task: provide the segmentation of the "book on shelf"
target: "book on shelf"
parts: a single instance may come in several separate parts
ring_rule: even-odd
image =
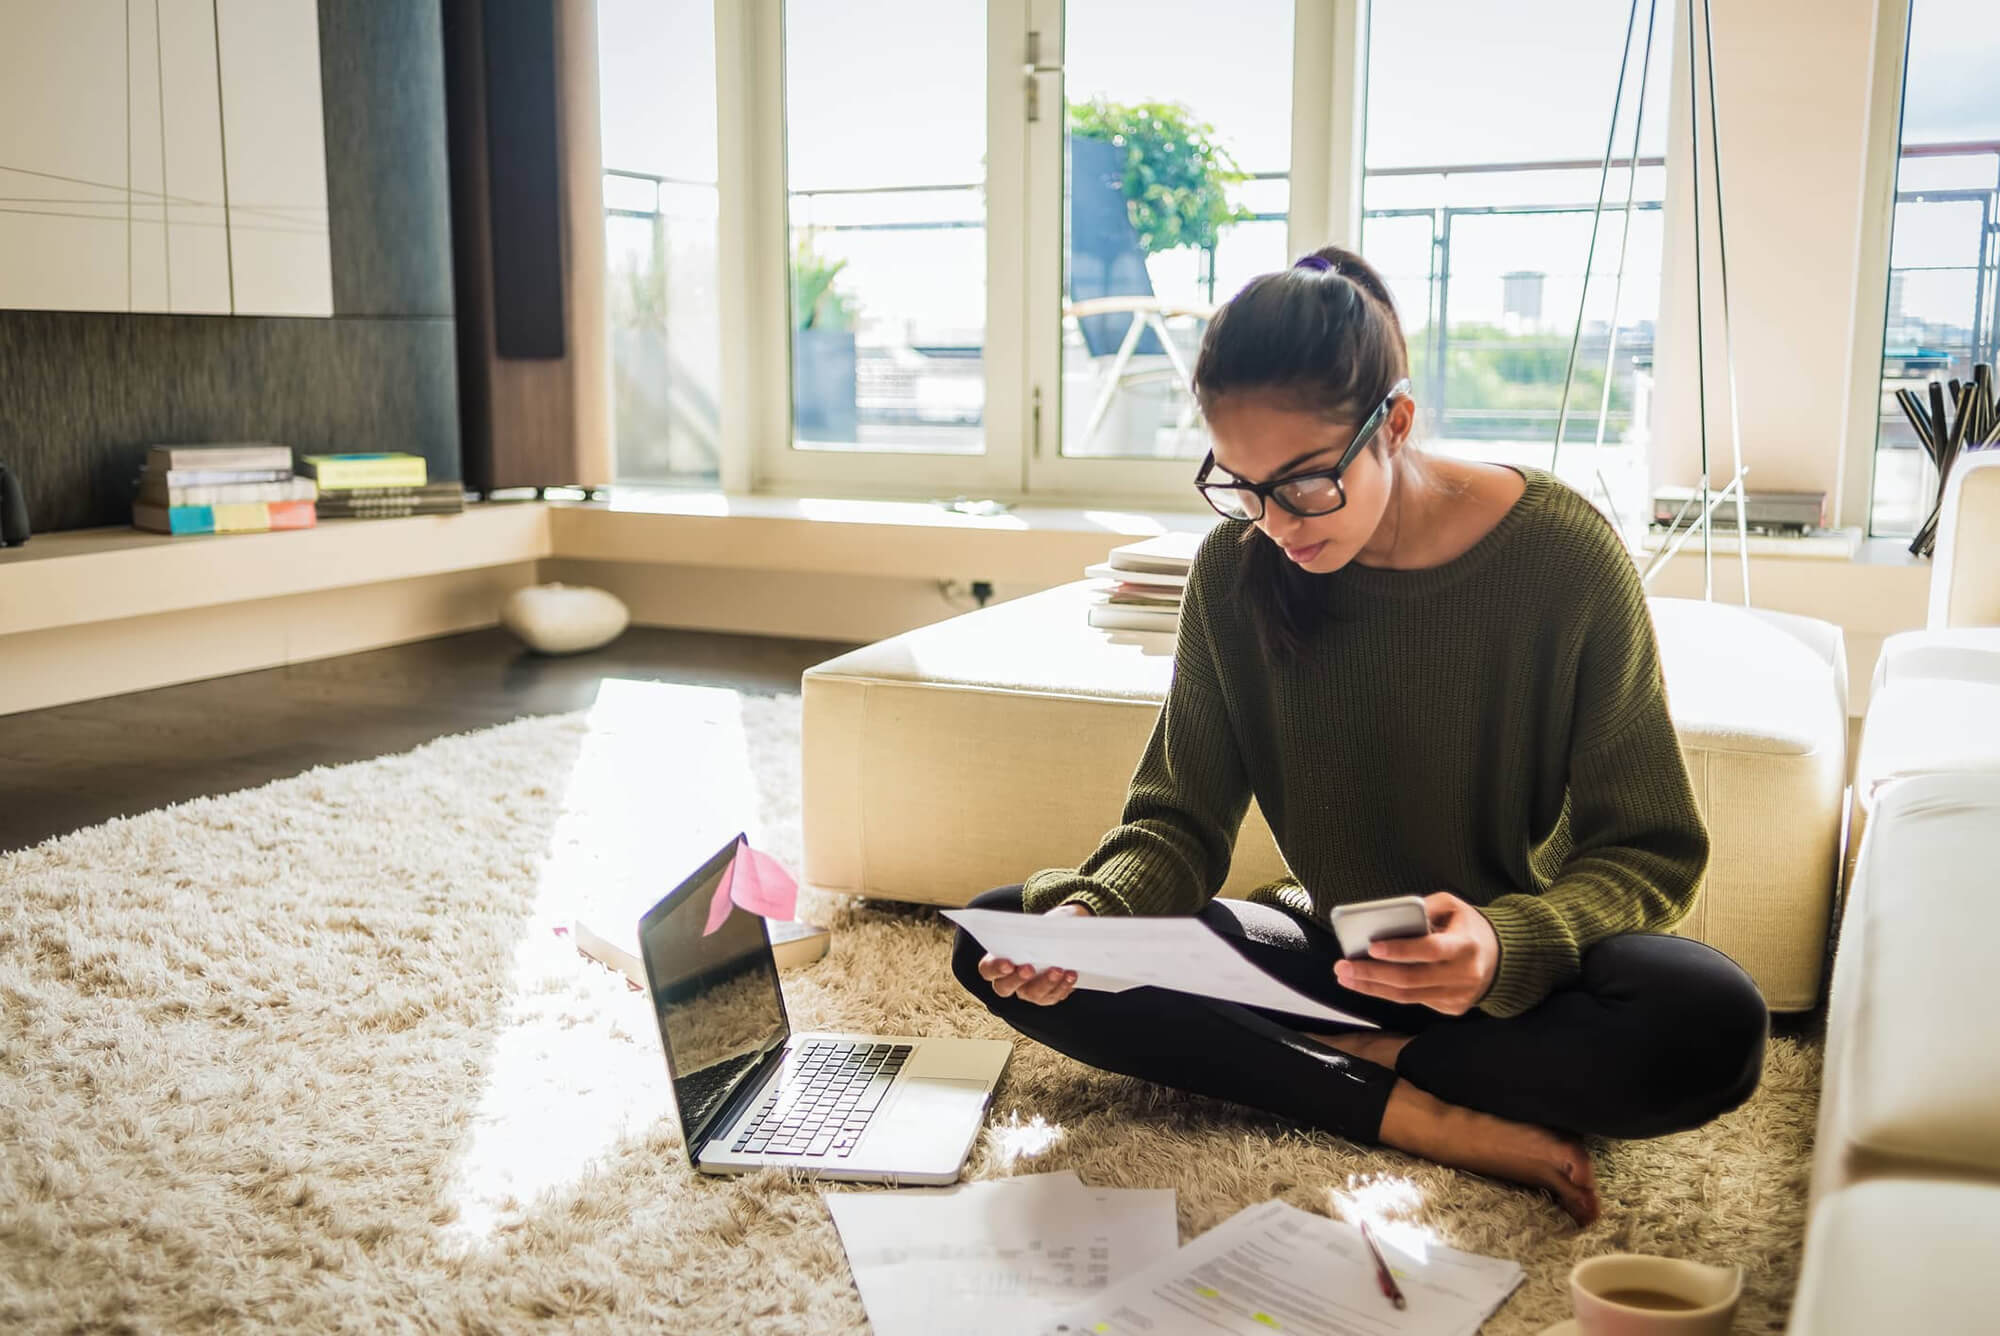
[[[320,518],[329,520],[402,518],[413,516],[458,514],[464,510],[463,502],[385,502],[356,506],[343,506],[337,503],[330,504],[322,502],[318,508]]]
[[[323,492],[360,487],[424,486],[428,481],[427,466],[424,457],[405,453],[375,452],[304,456],[299,471],[315,479]]]
[[[465,495],[463,482],[454,480],[442,480],[415,486],[386,486],[344,487],[322,494],[327,501],[362,503],[378,501],[402,501],[412,499],[429,502],[442,500],[462,503]]]
[[[462,483],[454,481],[428,483],[420,487],[376,487],[325,491],[318,496],[321,516],[335,517],[401,515],[415,513],[454,513],[464,509],[465,497]]]
[[[133,520],[135,527],[148,531],[175,535],[243,533],[313,528],[317,518],[314,503],[307,500],[205,505],[163,506],[141,501],[134,503]]]
[[[176,485],[170,482],[171,472],[155,472],[148,470],[141,478],[138,500],[158,506],[177,507],[253,502],[312,501],[317,497],[317,485],[309,478],[287,477],[281,480],[238,481]]]
[[[148,450],[147,468],[150,473],[184,470],[235,471],[277,471],[289,476],[293,470],[292,451],[286,446],[267,443],[240,443],[212,445],[153,445]]]
[[[572,921],[571,934],[579,952],[623,974],[631,985],[643,991],[648,987],[644,964],[640,957],[636,923],[627,931],[611,930],[607,924],[601,932],[582,917]],[[766,920],[766,926],[778,969],[787,969],[811,963],[825,957],[830,945],[830,929],[803,922]]]
[[[155,470],[149,466],[140,476],[142,488],[148,481],[157,480],[156,485],[169,488],[276,483],[292,480],[294,476],[290,469],[238,469],[182,468]]]

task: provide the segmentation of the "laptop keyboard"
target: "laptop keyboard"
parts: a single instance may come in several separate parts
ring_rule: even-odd
[[[794,1053],[791,1068],[772,1089],[732,1145],[734,1151],[754,1154],[845,1157],[850,1154],[912,1050],[910,1045],[873,1044],[842,1041],[810,1041]]]

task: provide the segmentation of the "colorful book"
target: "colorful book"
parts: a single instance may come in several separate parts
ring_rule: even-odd
[[[312,528],[318,519],[312,501],[288,501],[166,507],[143,502],[134,503],[134,526],[144,530],[175,535],[241,533]]]
[[[267,481],[175,486],[165,481],[168,475],[149,472],[142,476],[138,499],[157,506],[178,507],[257,502],[310,501],[317,497],[317,485],[310,478],[288,478],[281,481]]]
[[[304,456],[299,471],[316,479],[322,491],[364,487],[424,486],[428,482],[427,465],[423,457],[404,453],[352,453],[346,454]]]
[[[289,481],[294,475],[288,466],[283,469],[211,469],[207,468],[158,470],[149,468],[140,475],[142,486],[149,480],[158,480],[157,485],[168,487],[216,486]]]
[[[234,444],[200,446],[178,445],[154,445],[148,450],[148,469],[156,471],[195,469],[204,470],[279,470],[289,474],[292,470],[292,456],[289,447],[267,443]]]

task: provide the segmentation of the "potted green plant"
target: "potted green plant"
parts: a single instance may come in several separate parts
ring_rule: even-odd
[[[1152,254],[1193,246],[1209,256],[1209,296],[1213,297],[1213,253],[1223,227],[1254,215],[1231,199],[1232,189],[1249,179],[1209,126],[1183,104],[1156,102],[1127,105],[1098,98],[1069,108],[1071,189],[1070,284],[1073,299],[1123,295],[1141,298],[1154,292],[1146,262]],[[1186,391],[1156,369],[1126,372],[1116,386],[1100,384],[1105,356],[1122,345],[1137,315],[1112,312],[1081,317],[1078,328],[1090,358],[1065,367],[1065,400],[1097,407],[1073,415],[1091,439],[1074,443],[1085,452],[1148,455],[1158,452],[1160,426],[1174,417],[1175,395]],[[1134,347],[1145,365],[1163,361],[1159,330],[1145,330]]]
[[[814,249],[810,233],[799,237],[792,259],[794,429],[799,437],[812,441],[849,442],[858,441],[856,311],[852,298],[834,285],[847,261],[824,258]]]
[[[1253,212],[1231,201],[1230,189],[1250,179],[1216,138],[1214,126],[1198,119],[1185,104],[1154,102],[1126,105],[1099,98],[1070,107],[1070,132],[1073,138],[1100,140],[1124,150],[1123,186],[1129,215],[1142,249],[1149,255],[1190,245],[1212,253],[1224,226],[1253,218]]]

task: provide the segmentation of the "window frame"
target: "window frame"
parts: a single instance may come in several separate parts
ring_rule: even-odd
[[[1064,285],[1063,114],[1027,119],[1028,85],[1034,79],[1042,107],[1063,108],[1063,0],[987,0],[987,91],[985,449],[980,455],[859,450],[800,450],[793,448],[789,277],[790,217],[786,172],[784,0],[716,0],[719,262],[721,289],[741,296],[722,305],[721,485],[724,491],[900,498],[968,495],[1014,503],[1033,501],[1202,509],[1190,485],[1198,460],[1068,458],[1061,456],[1061,313]],[[1367,0],[1294,0],[1293,105],[1287,243],[1294,253],[1336,240],[1349,244],[1358,233]],[[1028,60],[1030,33],[1040,33],[1039,73]]]

